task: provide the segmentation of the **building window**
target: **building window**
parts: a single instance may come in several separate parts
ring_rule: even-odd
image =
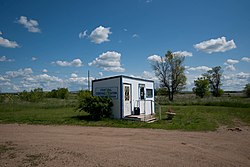
[[[130,99],[130,95],[129,86],[125,86],[125,101],[129,101]]]
[[[153,89],[146,89],[146,97],[148,98],[152,98],[153,96]]]
[[[145,100],[145,85],[143,84],[139,84],[139,99],[141,100]]]

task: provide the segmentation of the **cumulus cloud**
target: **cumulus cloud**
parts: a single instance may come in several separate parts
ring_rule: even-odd
[[[32,57],[31,59],[32,61],[36,61],[38,59],[36,57]]]
[[[15,48],[20,47],[17,43],[16,41],[11,41],[0,36],[0,46],[10,48]],[[1,35],[2,35],[2,31],[0,34]]]
[[[226,73],[222,75],[222,77],[223,89],[228,90],[242,90],[247,83],[249,83],[250,75],[250,73],[241,72],[239,73],[234,74],[230,73]]]
[[[62,82],[63,80],[55,76],[51,76],[47,74],[42,74],[34,76],[34,79],[38,82],[50,82],[48,81],[53,82]]]
[[[121,54],[117,52],[113,51],[108,51],[104,53],[103,53],[98,57],[90,63],[88,64],[91,66],[95,65],[99,67],[104,69],[105,71],[120,72],[124,72],[125,70],[121,65],[121,59],[120,61],[121,55]]]
[[[138,34],[134,34],[133,33],[132,38],[138,38],[140,36]]]
[[[28,20],[29,19],[25,16],[20,16],[19,20],[17,22],[22,25],[26,28],[27,28],[29,32],[38,33],[42,32],[41,31],[38,27],[39,25],[37,21],[32,19]]]
[[[79,76],[77,74],[73,73],[71,74],[71,78],[77,78]]]
[[[3,57],[0,57],[0,62],[10,62],[15,61],[13,59],[9,59],[5,56],[1,56]]]
[[[204,41],[200,43],[194,45],[194,48],[198,50],[196,51],[200,51],[205,52],[210,54],[216,52],[223,52],[236,48],[236,46],[233,40],[227,41],[226,42],[226,37],[220,37],[222,38],[213,39],[207,40],[209,41]]]
[[[250,62],[250,58],[248,57],[243,57],[241,60],[241,61]]]
[[[66,61],[63,61],[59,60],[55,62],[52,62],[52,64],[56,64],[63,67],[71,66],[80,67],[82,66],[82,61],[79,59],[74,59],[74,60],[70,62]]]
[[[225,69],[231,71],[235,71],[236,69],[234,66],[234,64],[236,64],[240,62],[237,60],[229,59],[223,64],[226,65]]]
[[[231,71],[235,71],[237,69],[233,66],[235,65],[228,65],[224,68],[227,70]]]
[[[20,69],[16,71],[7,71],[6,73],[7,77],[13,78],[20,77],[25,77],[30,76],[33,72],[34,71],[30,68],[23,68],[25,69]]]
[[[207,71],[212,70],[212,68],[205,66],[199,66],[197,67],[192,67],[188,68],[188,70],[193,71]]]
[[[190,52],[184,51],[176,51],[178,52],[174,52],[172,53],[176,56],[187,57],[191,57],[194,55]]]
[[[49,71],[47,69],[43,69],[42,72],[47,73]]]
[[[145,71],[143,71],[142,78],[148,79],[151,80],[158,81],[158,79],[153,72]]]
[[[97,27],[95,30],[93,30],[89,36],[89,37],[92,43],[93,42],[97,44],[100,44],[104,42],[111,41],[108,39],[110,34],[112,34],[111,30],[110,32],[110,27],[106,28],[102,26]]]
[[[79,38],[82,39],[88,36],[87,34],[87,30],[83,31],[85,32],[80,32],[79,34]]]
[[[160,62],[161,60],[161,56],[156,55],[152,55],[148,57],[147,60],[154,62]]]

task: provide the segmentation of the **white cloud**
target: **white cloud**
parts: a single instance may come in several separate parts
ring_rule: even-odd
[[[153,1],[151,0],[146,0],[146,3],[151,3]]]
[[[2,32],[0,30],[0,35],[2,35]]]
[[[138,38],[140,36],[138,34],[134,34],[133,33],[132,38]]]
[[[205,66],[200,66],[196,67],[191,67],[186,70],[195,71],[205,71],[212,70],[212,68]]]
[[[36,61],[38,59],[36,57],[32,57],[31,59],[32,61]]]
[[[13,59],[9,59],[5,56],[1,56],[3,57],[0,57],[0,62],[10,62],[15,61]]]
[[[122,29],[126,32],[128,31],[126,28]]]
[[[227,70],[231,71],[235,71],[237,69],[233,66],[235,65],[228,65],[224,68]]]
[[[194,47],[196,49],[199,51],[202,51],[210,54],[214,52],[224,52],[228,50],[230,50],[236,48],[236,46],[233,40],[228,41],[227,42],[225,37],[220,37],[222,38],[213,39],[207,40],[209,41],[204,41],[198,44],[195,44]]]
[[[184,51],[176,51],[178,52],[174,52],[172,53],[176,56],[187,57],[191,57],[194,55],[190,52]]]
[[[47,69],[43,69],[42,72],[47,73],[49,71]]]
[[[71,74],[71,78],[77,78],[79,76],[77,74],[73,73]]]
[[[240,62],[237,60],[229,59],[223,64],[226,65],[225,69],[231,71],[235,71],[236,69],[234,66],[234,64],[236,64]]]
[[[233,65],[239,63],[239,61],[237,60],[229,59],[223,64],[228,65]]]
[[[243,57],[241,60],[241,61],[250,62],[250,58],[248,57]]]
[[[83,31],[85,32],[80,32],[79,34],[79,38],[82,39],[86,37],[87,35],[87,30]]]
[[[23,68],[25,69],[20,69],[16,71],[7,71],[6,74],[7,76],[12,78],[21,77],[25,77],[30,76],[33,72],[31,68]]]
[[[250,75],[250,73],[239,72],[241,73],[234,74],[230,73],[226,73],[222,75],[222,77],[223,89],[228,90],[243,90],[244,86],[248,83],[249,83]]]
[[[38,82],[50,82],[48,81],[53,82],[63,82],[63,80],[57,77],[48,75],[49,74],[42,74],[34,76],[34,79]]]
[[[250,77],[250,73],[247,73],[241,72],[237,74],[236,73],[236,77],[239,79],[248,79]]]
[[[152,55],[148,57],[147,60],[154,62],[160,62],[161,60],[161,56],[156,55]]]
[[[121,55],[121,54],[117,52],[113,51],[108,51],[104,53],[103,53],[97,58],[93,61],[90,63],[88,64],[91,66],[95,65],[99,67],[104,69],[106,71],[120,72],[124,72],[125,70],[121,65],[121,59],[120,61]]]
[[[104,43],[102,42],[111,41],[108,38],[110,34],[112,34],[111,30],[110,32],[110,27],[106,28],[102,26],[97,27],[95,30],[94,29],[91,33],[89,37],[91,40],[91,42],[93,42],[97,44]]]
[[[73,66],[78,67],[82,66],[82,61],[79,59],[74,59],[74,60],[70,62],[64,61],[59,60],[55,62],[52,62],[52,64],[56,64],[60,66],[66,67],[67,66]]]
[[[143,71],[142,78],[149,79],[149,80],[160,81],[158,79],[153,72],[145,71]]]
[[[2,76],[0,76],[0,81],[3,82],[10,81],[10,79],[8,79]]]
[[[18,42],[12,41],[11,41],[2,37],[0,37],[0,46],[6,47],[9,48],[14,48],[21,47],[16,43]]]
[[[22,25],[26,28],[27,28],[29,32],[38,33],[42,32],[41,31],[38,27],[39,24],[38,23],[36,20],[31,20],[33,19],[27,20],[29,19],[25,16],[20,16],[19,20],[17,22]]]

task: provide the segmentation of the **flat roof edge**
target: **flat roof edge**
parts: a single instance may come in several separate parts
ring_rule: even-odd
[[[146,79],[133,77],[122,75],[117,75],[119,76],[114,76],[103,78],[92,80],[92,82],[96,82],[106,80],[118,78],[126,78],[136,80],[149,82],[153,82],[154,84],[154,82],[155,81]]]

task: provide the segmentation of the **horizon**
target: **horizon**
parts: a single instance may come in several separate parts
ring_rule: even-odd
[[[57,0],[52,2],[48,0],[41,1],[23,0],[25,1],[12,0],[8,1],[0,1],[1,24],[0,29],[0,92],[7,93],[27,91],[37,88],[42,88],[45,92],[62,87],[67,87],[71,92],[88,88],[88,71],[90,71],[90,79],[103,78],[120,75],[153,80],[158,84],[150,63],[156,61],[169,50],[177,55],[185,57],[185,72],[187,79],[186,91],[191,91],[194,86],[194,80],[215,66],[221,66],[223,71],[222,82],[222,89],[226,91],[242,91],[246,84],[250,82],[250,49],[249,45],[250,33],[250,1],[220,0],[203,1],[195,0],[188,1],[182,0],[173,1],[149,0],[113,0],[101,1],[95,0],[77,1]]]

